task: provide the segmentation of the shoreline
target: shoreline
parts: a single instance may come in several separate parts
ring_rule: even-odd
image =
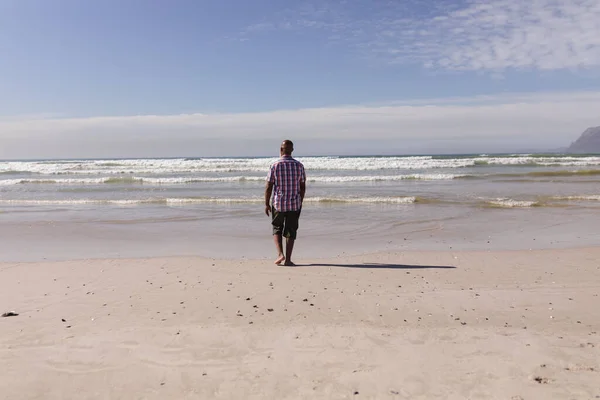
[[[375,399],[491,398],[514,399],[547,398],[597,398],[600,394],[600,310],[597,306],[600,296],[600,247],[566,249],[505,251],[428,251],[380,252],[351,256],[317,258],[298,255],[296,267],[275,266],[270,259],[223,259],[179,256],[151,258],[83,260],[23,263],[0,263],[0,302],[4,312],[13,311],[19,316],[0,318],[0,364],[8,366],[0,381],[7,398],[34,399],[212,398],[217,399],[258,398]]]
[[[600,234],[597,227],[600,222],[600,213],[589,210],[557,212],[538,209],[524,210],[490,210],[486,212],[466,213],[460,210],[442,208],[433,213],[409,207],[338,208],[333,212],[325,208],[307,209],[301,221],[294,255],[301,258],[330,258],[349,255],[376,254],[381,252],[496,251],[583,248],[596,246],[600,241]],[[232,259],[269,259],[274,252],[270,223],[267,217],[253,210],[215,208],[212,214],[203,218],[193,209],[184,208],[172,211],[177,219],[152,222],[130,222],[123,219],[124,210],[112,210],[102,215],[81,215],[77,212],[56,221],[49,219],[41,222],[36,214],[33,221],[7,220],[0,230],[0,262],[35,262],[77,259],[126,259],[181,256]],[[392,217],[386,218],[387,213],[392,213]]]
[[[334,256],[321,256],[313,257],[303,256],[302,251],[296,248],[294,252],[294,261],[297,267],[317,266],[319,262],[327,263],[333,260],[345,260],[350,263],[355,259],[390,257],[394,255],[401,257],[405,255],[412,259],[417,256],[422,255],[428,257],[435,255],[440,256],[467,255],[486,255],[515,254],[582,251],[587,252],[600,252],[600,243],[598,246],[582,245],[570,245],[541,248],[532,248],[528,249],[520,248],[509,249],[505,248],[496,249],[492,248],[486,249],[418,249],[384,249],[380,250],[338,254]],[[6,261],[0,260],[0,273],[4,267],[14,267],[24,265],[49,264],[62,264],[76,262],[128,262],[177,261],[194,261],[205,262],[212,261],[235,262],[239,261],[246,262],[252,262],[269,265],[276,257],[275,256],[251,257],[242,256],[236,257],[210,256],[195,254],[183,254],[179,255],[169,255],[122,257],[67,257],[59,259],[24,260]],[[295,268],[278,265],[273,264],[273,267],[282,268]],[[269,241],[269,246],[273,247]]]

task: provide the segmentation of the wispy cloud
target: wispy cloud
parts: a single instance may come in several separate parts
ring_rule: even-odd
[[[448,70],[493,71],[501,72],[510,69],[551,70],[572,69],[584,69],[600,67],[600,0],[470,0],[460,3],[444,0],[433,0],[429,2],[403,1],[341,0],[324,0],[318,3],[302,2],[302,6],[279,14],[271,20],[262,21],[244,30],[241,36],[247,39],[265,32],[284,30],[298,32],[317,29],[327,35],[329,43],[348,46],[390,63],[416,63],[429,68]]]
[[[545,149],[569,145],[587,126],[599,125],[600,92],[521,94],[482,97],[438,99],[364,106],[365,105],[275,111],[258,113],[153,115],[81,118],[20,118],[0,120],[0,158],[171,156],[192,155],[210,156],[263,155],[285,137],[298,141],[304,154],[320,154],[376,152],[382,153],[500,151],[528,148]]]

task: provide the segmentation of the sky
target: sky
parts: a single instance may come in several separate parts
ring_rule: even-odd
[[[277,154],[280,140],[293,139],[297,155],[410,154],[545,151],[566,147],[588,127],[600,125],[600,0],[87,0],[0,0],[0,159],[228,156],[265,156]]]

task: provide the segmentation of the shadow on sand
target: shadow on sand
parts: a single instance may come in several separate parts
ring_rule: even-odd
[[[423,269],[455,269],[455,266],[441,266],[419,265],[390,264],[382,263],[374,263],[352,264],[342,264],[320,263],[313,263],[311,264],[296,264],[297,267],[306,267],[315,266],[330,267],[353,268],[378,269],[416,269],[414,270]]]

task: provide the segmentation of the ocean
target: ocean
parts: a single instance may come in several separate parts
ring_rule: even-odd
[[[331,253],[399,249],[440,248],[483,249],[491,237],[502,248],[516,248],[597,243],[600,218],[600,155],[517,154],[481,155],[430,156],[296,157],[305,165],[308,181],[299,235],[316,241],[331,240]],[[0,233],[3,237],[0,260],[28,260],[82,257],[128,257],[174,255],[235,256],[261,257],[269,254],[269,222],[263,211],[265,175],[276,158],[180,158],[176,159],[133,159],[0,161]],[[539,243],[528,240],[537,231]],[[322,250],[310,255],[328,257]]]

